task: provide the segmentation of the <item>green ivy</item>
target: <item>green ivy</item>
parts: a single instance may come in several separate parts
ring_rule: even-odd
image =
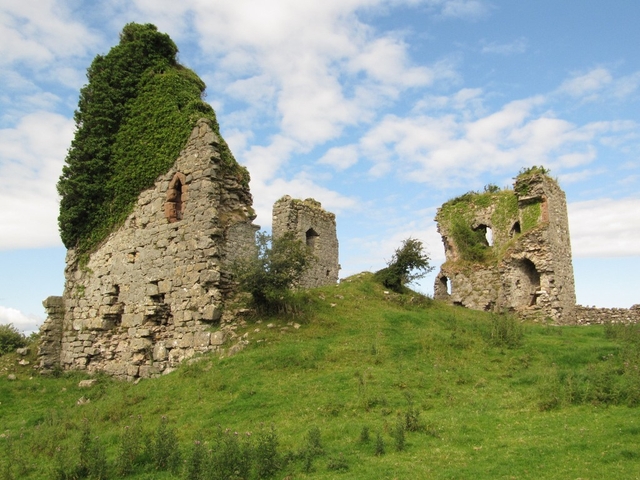
[[[521,227],[523,232],[530,230],[538,225],[541,213],[541,202],[531,202],[522,207],[522,223]]]
[[[79,104],[75,116],[77,129],[58,186],[61,199],[59,222],[61,237],[66,248],[76,248],[79,254],[91,251],[124,221],[133,208],[141,191],[152,187],[157,177],[167,172],[176,160],[197,121],[201,118],[208,119],[213,129],[219,136],[219,127],[213,109],[201,99],[206,85],[194,72],[178,64],[176,60],[177,48],[168,35],[158,32],[154,25],[129,23],[124,27],[119,44],[111,49],[107,55],[96,57],[88,70],[87,76],[89,83],[81,90]],[[222,139],[220,149],[222,166],[245,185],[249,182],[248,172],[237,164],[226,144]]]

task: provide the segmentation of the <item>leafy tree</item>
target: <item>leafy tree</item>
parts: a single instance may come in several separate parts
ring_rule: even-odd
[[[62,240],[67,248],[77,248],[80,253],[91,250],[127,217],[133,207],[140,192],[152,186],[156,178],[170,168],[184,145],[196,121],[200,118],[209,119],[214,130],[219,134],[219,128],[212,108],[202,100],[205,85],[196,74],[182,66],[176,60],[178,48],[168,35],[158,32],[154,25],[130,23],[125,26],[120,36],[120,42],[105,55],[97,55],[87,72],[88,83],[81,89],[78,107],[75,113],[76,130],[58,185],[61,201],[58,221]],[[235,169],[248,183],[248,173],[237,164],[223,141],[220,153],[224,163]]]
[[[268,311],[279,311],[286,310],[287,301],[290,299],[291,291],[315,258],[310,249],[291,232],[275,239],[263,232],[258,232],[257,237],[257,252],[254,256],[236,261],[233,269],[234,275],[242,290],[251,293],[254,303],[258,308]]]
[[[27,338],[11,324],[0,325],[0,355],[12,352],[19,348],[24,347],[27,343]]]
[[[402,246],[396,250],[385,268],[375,273],[376,278],[386,287],[400,293],[404,290],[404,286],[418,279],[423,277],[433,269],[429,264],[430,259],[421,241],[410,237],[402,242]]]

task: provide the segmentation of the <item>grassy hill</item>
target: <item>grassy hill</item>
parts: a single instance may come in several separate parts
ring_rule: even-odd
[[[249,347],[229,359],[207,356],[164,377],[129,385],[100,376],[91,388],[79,388],[82,373],[63,374],[56,378],[41,378],[30,366],[19,366],[13,353],[0,358],[0,479],[78,478],[93,471],[95,478],[218,478],[226,467],[241,479],[248,465],[250,478],[325,479],[538,479],[545,478],[570,479],[640,478],[640,386],[638,329],[618,326],[562,327],[521,323],[513,319],[444,305],[417,295],[387,293],[366,273],[345,280],[338,286],[313,290],[308,293],[309,313],[303,317],[248,319],[236,332],[249,335]],[[159,459],[175,459],[174,472],[155,469]]]

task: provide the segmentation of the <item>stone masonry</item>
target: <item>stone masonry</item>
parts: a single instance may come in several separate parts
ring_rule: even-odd
[[[227,267],[234,258],[255,252],[255,233],[258,227],[253,224],[252,200],[248,185],[236,169],[221,162],[218,146],[221,141],[206,120],[199,120],[184,149],[171,169],[156,180],[154,187],[142,192],[134,209],[123,225],[87,258],[77,256],[73,249],[68,250],[65,272],[65,289],[62,297],[49,297],[44,303],[49,315],[41,331],[43,335],[39,353],[41,369],[55,368],[103,371],[116,377],[130,380],[162,374],[196,353],[220,349],[225,339],[224,331],[212,331],[210,326],[221,319],[223,302],[234,288]]]
[[[464,217],[454,217],[445,213],[454,209],[439,208],[436,219],[445,247],[446,262],[442,266],[435,283],[434,294],[435,298],[473,309],[492,311],[513,311],[523,316],[550,318],[556,322],[570,322],[575,304],[575,292],[565,194],[554,180],[541,172],[530,175],[520,175],[516,180],[513,191],[478,194],[467,194]],[[474,262],[463,258],[461,245],[456,244],[466,238],[459,233],[464,226],[460,227],[461,220],[474,231],[491,232],[491,244],[486,240],[487,260]]]
[[[274,204],[272,230],[274,239],[288,232],[294,232],[299,239],[312,249],[316,260],[306,272],[300,282],[300,287],[307,288],[336,284],[340,267],[339,262],[335,215],[322,209],[321,204],[314,199],[298,200],[285,195]]]

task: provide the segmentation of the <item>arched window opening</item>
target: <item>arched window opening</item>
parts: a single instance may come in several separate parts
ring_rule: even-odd
[[[184,203],[186,199],[186,191],[187,187],[185,184],[185,176],[178,172],[175,175],[169,185],[167,192],[167,197],[165,205],[165,215],[169,222],[172,223],[182,220],[184,211]]]
[[[447,293],[447,295],[451,295],[451,283],[448,277],[446,276],[441,276],[439,279],[442,287],[442,291]]]
[[[525,258],[519,262],[520,278],[516,283],[516,285],[520,291],[521,304],[524,306],[531,306],[536,305],[538,296],[540,295],[540,289],[541,283],[540,274],[537,270],[534,263],[530,260]]]
[[[310,228],[306,233],[306,245],[312,249],[314,249],[316,245],[319,234],[312,228]]]
[[[521,233],[521,229],[520,222],[518,221],[516,221],[513,225],[510,231],[510,237],[513,237]]]
[[[484,236],[484,243],[488,246],[492,246],[493,244],[493,235],[491,227],[488,226],[483,224],[481,224],[476,227],[473,230],[477,232],[482,232]]]

